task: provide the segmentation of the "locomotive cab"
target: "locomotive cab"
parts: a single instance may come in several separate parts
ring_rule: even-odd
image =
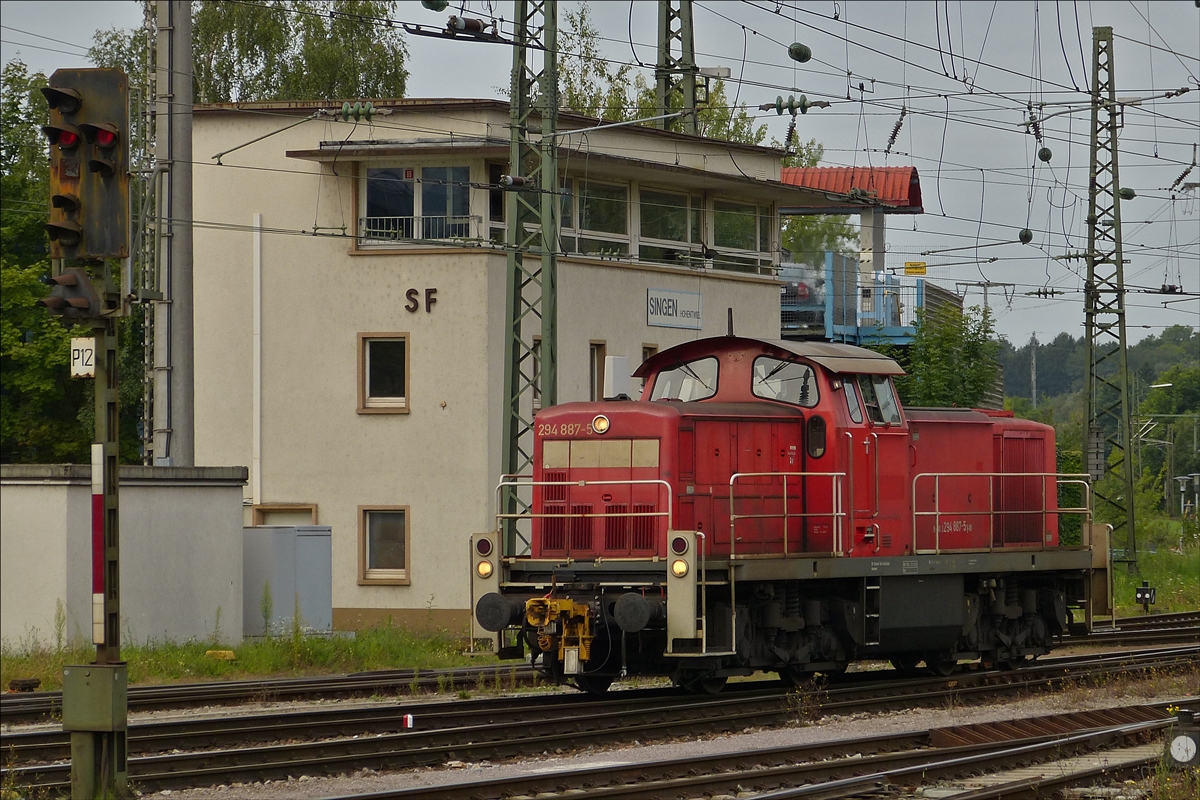
[[[844,345],[722,337],[689,342],[656,354],[633,373],[644,381],[640,399],[561,405],[541,410],[535,417],[533,475],[503,481],[497,495],[526,493],[529,513],[498,513],[496,531],[472,537],[474,630],[494,634],[501,657],[525,657],[552,679],[601,692],[619,675],[665,675],[686,686],[715,691],[727,677],[764,669],[796,681],[814,672],[840,671],[857,658],[885,658],[904,668],[952,669],[959,659],[1017,663],[1046,652],[1081,613],[1086,623],[1107,609],[1097,576],[1108,564],[1093,559],[1086,506],[1064,510],[1057,503],[1059,485],[1087,478],[1055,475],[1053,428],[991,412],[901,408],[891,379],[904,371],[892,360],[870,350]],[[1064,546],[1057,535],[1062,515],[1075,513],[1080,540]]]

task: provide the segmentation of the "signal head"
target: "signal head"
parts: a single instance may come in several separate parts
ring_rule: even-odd
[[[46,125],[41,128],[52,145],[58,145],[60,149],[71,150],[76,149],[82,140],[81,130],[75,126],[64,123],[59,125]]]
[[[50,108],[57,109],[59,113],[68,115],[76,113],[82,105],[82,95],[77,91],[69,88],[49,86],[39,89],[45,97]]]
[[[107,149],[116,146],[119,140],[119,129],[113,123],[91,123],[79,125],[79,129],[88,140],[101,148]]]

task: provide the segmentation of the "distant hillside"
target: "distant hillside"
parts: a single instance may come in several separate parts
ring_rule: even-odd
[[[1167,327],[1160,335],[1150,335],[1128,349],[1129,371],[1136,386],[1147,387],[1172,366],[1194,367],[1200,364],[1200,333],[1188,325]],[[1087,349],[1084,337],[1074,338],[1066,333],[1061,333],[1051,341],[1036,344],[1037,390],[1039,400],[1074,394],[1082,389],[1087,370]],[[1031,355],[1035,346],[1031,341],[1017,348],[1002,338],[999,358],[1003,367],[1005,396],[1031,399]],[[1144,388],[1138,393],[1144,396]]]

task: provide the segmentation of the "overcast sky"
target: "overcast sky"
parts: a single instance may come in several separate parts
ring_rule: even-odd
[[[889,218],[889,268],[913,259],[928,261],[931,277],[946,286],[986,281],[1017,284],[989,290],[998,331],[1019,346],[1035,331],[1042,342],[1061,332],[1083,335],[1082,261],[1054,261],[1052,257],[1086,248],[1089,117],[1086,92],[1091,79],[1092,26],[1112,26],[1117,37],[1113,57],[1117,93],[1120,98],[1148,97],[1187,87],[1188,93],[1126,109],[1119,159],[1121,183],[1139,195],[1122,206],[1131,341],[1173,324],[1200,326],[1200,297],[1162,306],[1173,297],[1140,291],[1180,283],[1186,292],[1200,292],[1200,166],[1185,179],[1193,188],[1166,191],[1193,160],[1200,133],[1200,10],[1189,0],[1106,2],[955,2],[842,0],[836,2],[698,0],[693,17],[700,66],[725,66],[733,72],[727,90],[769,126],[769,136],[783,139],[789,117],[756,111],[758,105],[795,92],[834,103],[798,118],[798,135],[825,145],[825,165],[915,165],[920,173],[926,214]],[[97,29],[140,25],[141,4],[128,2],[5,2],[0,3],[4,62],[18,56],[36,70],[87,65],[81,49]],[[507,84],[512,52],[506,46],[408,36],[409,96],[492,97]],[[604,57],[619,61],[654,64],[656,2],[599,1],[591,6]],[[1054,153],[1049,165],[1036,160],[1037,144],[1023,125],[1027,103],[1057,103],[1043,112],[1070,111],[1042,124],[1045,142]],[[430,12],[414,1],[399,3],[396,18],[439,27],[448,13]],[[465,2],[467,15],[512,17],[511,2]],[[811,46],[814,59],[803,66],[787,59],[786,45],[795,40]],[[890,154],[883,153],[903,106],[908,113]],[[1026,295],[1042,286],[1065,292],[1051,299]],[[968,287],[967,304],[982,303],[980,288]],[[1016,243],[1025,226],[1035,233],[1031,245]],[[560,22],[579,3],[563,1]],[[943,248],[969,248],[927,256],[918,253]]]

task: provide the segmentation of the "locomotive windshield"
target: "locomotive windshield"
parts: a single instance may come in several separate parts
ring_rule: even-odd
[[[812,369],[807,365],[795,362],[782,360],[767,356],[761,356],[754,360],[752,383],[752,393],[758,397],[813,408],[817,403],[818,397]]]
[[[886,376],[878,375],[858,375],[857,379],[867,413],[870,420],[873,424],[898,425],[902,423],[898,404],[895,398],[890,381]]]
[[[717,392],[718,362],[715,357],[706,357],[688,362],[679,362],[674,368],[661,371],[656,377],[650,400],[676,400],[684,402],[702,400],[712,396]]]

